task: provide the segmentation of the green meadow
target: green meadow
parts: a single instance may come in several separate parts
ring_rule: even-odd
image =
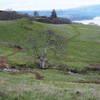
[[[98,84],[92,83],[93,82],[100,82],[100,77],[99,77],[96,75],[78,75],[73,74],[71,75],[66,73],[66,74],[60,71],[47,70],[45,71],[38,71],[45,76],[44,80],[36,80],[34,75],[29,73],[25,73],[15,74],[15,75],[9,72],[0,72],[0,100],[99,100],[100,98],[100,85]],[[91,82],[91,83],[78,83],[79,81],[86,82]]]
[[[31,45],[28,43],[27,42],[27,37],[29,36],[30,32],[34,38],[35,37],[37,33],[42,31],[45,30],[53,30],[59,34],[63,35],[68,41],[68,42],[66,41],[64,49],[65,50],[64,54],[59,54],[56,58],[55,56],[51,54],[51,55],[49,54],[50,59],[49,62],[52,63],[62,63],[66,65],[68,67],[72,69],[80,70],[84,70],[87,66],[94,65],[99,65],[100,63],[100,27],[96,26],[83,25],[79,24],[75,24],[59,25],[47,24],[35,22],[31,23],[33,24],[28,24],[24,23],[26,26],[32,29],[32,31],[24,28],[20,25],[19,21],[1,21],[0,24],[0,42],[7,43],[12,43],[23,46],[28,47]],[[26,52],[19,52],[13,56],[9,57],[9,59],[12,63],[14,59],[14,62],[19,63],[26,63],[29,61],[29,57],[32,60]],[[14,49],[6,47],[1,45],[0,48],[0,54],[1,56],[5,56],[11,52],[15,51],[14,50]],[[38,40],[41,37],[37,37]],[[32,55],[34,55],[33,53]]]
[[[44,80],[36,80],[34,74],[30,73],[20,73],[14,74],[10,72],[0,72],[0,100],[100,100],[100,72],[98,71],[95,72],[93,71],[87,73],[81,74],[76,73],[65,72],[58,70],[48,69],[50,70],[41,70],[36,68],[39,66],[35,66],[31,64],[34,62],[34,58],[31,56],[35,54],[34,53],[26,51],[27,50],[22,50],[9,57],[8,56],[8,60],[9,64],[14,65],[19,68],[20,67],[22,67],[18,65],[25,65],[34,68],[38,71],[44,76]],[[29,24],[25,22],[23,23],[18,20],[16,21],[0,21],[0,56],[4,56],[8,55],[16,50],[16,49],[3,44],[16,44],[21,46],[25,48],[29,48],[30,44],[27,42],[27,38],[30,34],[38,40],[42,39],[40,38],[42,37],[37,37],[37,34],[42,31],[49,30],[53,30],[57,33],[63,36],[66,40],[65,46],[63,47],[64,49],[64,53],[62,54],[57,55],[57,58],[51,51],[48,55],[50,65],[51,64],[59,64],[61,63],[67,66],[60,66],[60,69],[63,69],[63,67],[66,67],[72,70],[75,70],[79,72],[84,71],[86,71],[87,67],[95,66],[100,67],[100,27],[98,26],[94,26],[78,24],[68,24],[58,25],[41,23],[37,22],[33,22]],[[21,26],[24,25],[23,27]]]

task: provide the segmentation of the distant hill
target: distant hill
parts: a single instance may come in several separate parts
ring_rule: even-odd
[[[69,18],[70,19],[75,21],[76,20],[80,20],[93,19],[95,17],[96,17],[100,16],[100,4],[96,5],[86,6],[75,8],[74,8],[66,10],[57,10],[57,13],[59,17]],[[42,16],[50,16],[51,12],[50,10],[46,11],[38,11],[41,17]],[[18,11],[21,13],[28,13],[29,15],[33,15],[33,12],[35,11]]]
[[[100,16],[100,4],[98,5],[94,5],[81,7],[73,9],[65,10],[66,15],[65,13],[66,16],[68,13],[69,17],[73,20],[79,20],[90,19],[94,19],[92,18]]]

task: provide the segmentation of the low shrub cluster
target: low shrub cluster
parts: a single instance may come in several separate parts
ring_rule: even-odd
[[[24,18],[30,18],[32,17],[27,14],[20,14],[15,11],[0,11],[0,20],[14,20]]]
[[[38,17],[40,18],[35,18],[35,20],[41,22],[45,23],[58,24],[71,24],[72,23],[69,19],[65,18],[56,18],[44,17]]]

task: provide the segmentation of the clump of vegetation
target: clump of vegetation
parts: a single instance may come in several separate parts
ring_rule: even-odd
[[[41,22],[45,23],[58,24],[71,24],[72,23],[70,19],[66,18],[62,18],[58,17],[55,9],[53,9],[51,13],[51,16],[48,17],[44,16],[39,16],[35,18],[35,20]],[[38,13],[38,12],[37,11],[37,13]]]
[[[20,14],[15,11],[1,11],[0,14],[0,20],[14,20],[22,18],[30,18],[32,17],[26,14]]]
[[[50,17],[42,17],[34,19],[39,22],[47,23],[54,24],[71,24],[72,23],[69,19],[65,18],[55,18],[51,19]]]
[[[35,10],[33,16],[35,17],[39,17],[39,13],[36,11]]]
[[[54,8],[52,12],[51,13],[50,19],[51,17],[51,19],[56,18],[58,18],[57,14]]]

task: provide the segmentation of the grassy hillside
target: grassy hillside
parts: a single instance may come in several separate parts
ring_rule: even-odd
[[[66,65],[65,67],[67,67],[74,70],[81,71],[85,70],[86,67],[91,66],[95,66],[99,67],[100,65],[100,27],[96,26],[91,26],[78,24],[60,25],[47,24],[35,22],[28,24],[24,21],[24,25],[23,27],[23,23],[18,20],[16,21],[0,21],[0,56],[5,56],[11,54],[11,53],[16,51],[16,48],[9,47],[8,44],[15,44],[21,46],[25,48],[29,48],[31,45],[27,41],[28,38],[31,33],[31,37],[35,37],[36,39],[41,41],[41,45],[43,43],[40,36],[37,37],[37,34],[46,30],[53,30],[57,33],[61,35],[66,38],[64,49],[64,53],[60,53],[56,56],[51,52],[48,54],[49,58],[49,63],[51,64],[55,64],[55,66],[62,63]],[[80,74],[76,73],[66,72],[55,70],[41,70],[37,69],[37,70],[40,74],[44,76],[44,80],[36,80],[34,74],[27,72],[14,72],[1,72],[0,70],[0,100],[99,100],[100,98],[100,78],[99,76],[100,72],[94,73]],[[30,64],[34,62],[34,58],[33,57],[34,53],[33,52],[29,52],[25,50],[24,50],[17,52],[15,55],[8,57],[9,64],[16,65],[17,68],[22,67],[18,65],[22,65],[30,67]],[[62,66],[61,64],[60,69],[64,69],[64,68],[63,64]],[[32,67],[38,67],[33,65],[32,65]]]
[[[0,43],[4,42],[9,43],[14,43],[23,46],[27,47],[31,44],[26,43],[28,42],[26,41],[29,34],[32,33],[33,38],[37,33],[38,32],[42,32],[40,31],[51,29],[57,32],[58,33],[63,35],[66,39],[66,40],[71,38],[72,37],[76,35],[77,36],[73,38],[67,42],[66,41],[66,45],[65,49],[66,53],[64,55],[60,55],[57,57],[56,58],[53,54],[52,57],[50,54],[50,63],[62,63],[66,64],[68,68],[79,70],[79,71],[85,69],[85,67],[92,65],[100,65],[100,27],[96,26],[90,26],[86,25],[76,24],[70,25],[72,24],[64,25],[57,25],[47,24],[35,22],[31,23],[33,24],[26,25],[30,28],[32,28],[32,31],[24,28],[22,27],[21,26],[18,21],[0,21]],[[9,57],[9,61],[12,62],[20,64],[23,64],[28,62],[32,62],[33,59],[31,59],[30,55],[29,55],[25,52],[20,52],[15,55],[11,57]],[[9,53],[14,51],[16,49],[5,47],[7,46],[0,46],[0,55],[4,56],[5,55],[9,54]]]

